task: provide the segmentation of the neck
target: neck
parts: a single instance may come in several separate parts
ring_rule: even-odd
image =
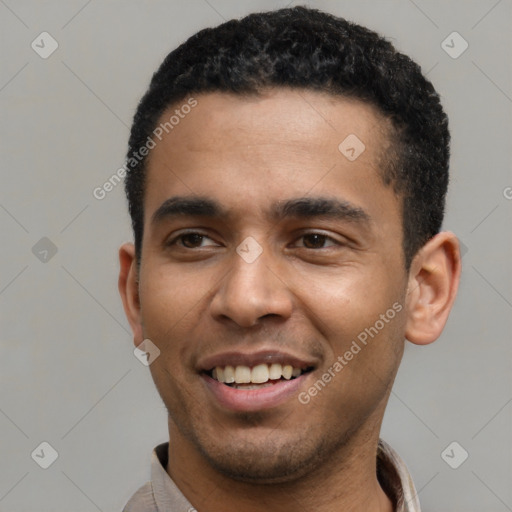
[[[376,473],[377,449],[381,419],[369,427],[365,425],[344,445],[318,468],[298,478],[285,482],[264,484],[240,482],[221,474],[209,465],[188,439],[184,438],[172,422],[168,422],[170,435],[168,474],[196,509],[206,512],[237,512],[241,510],[248,512],[262,512],[270,509],[285,512],[301,510],[314,510],[318,512],[332,512],[342,510],[349,512],[393,512],[394,509],[391,502],[379,484]]]

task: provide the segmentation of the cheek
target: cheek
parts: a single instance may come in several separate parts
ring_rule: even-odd
[[[304,306],[304,312],[311,311],[310,320],[317,323],[316,327],[328,338],[343,338],[356,335],[379,319],[379,315],[385,313],[400,296],[399,291],[385,271],[370,265],[349,264],[342,267],[331,269],[318,269],[308,274],[297,272],[290,282],[294,282],[291,289],[300,304]]]
[[[193,349],[193,344],[186,342],[195,337],[201,315],[202,299],[208,291],[198,280],[185,275],[181,272],[165,266],[141,276],[140,298],[143,335],[157,345],[160,351],[160,357],[150,366],[155,383],[187,378],[186,374],[190,369],[187,363],[190,359],[190,354]]]
[[[165,264],[158,266],[151,262],[147,267],[153,270],[141,274],[140,298],[143,321],[146,327],[152,330],[157,330],[162,334],[162,329],[180,328],[180,324],[190,316],[195,316],[203,298],[210,292],[213,280],[205,279],[204,273],[199,272],[189,273],[184,269]]]
[[[329,381],[325,388],[317,381],[313,382],[307,392],[317,394],[311,401],[327,422],[346,424],[361,422],[378,407],[384,407],[386,398],[395,378],[403,352],[404,344],[402,334],[404,326],[404,313],[397,313],[391,306],[383,312],[376,315],[368,315],[357,312],[348,317],[349,312],[337,321],[338,332],[328,340],[333,357],[327,361],[316,379]],[[387,321],[381,319],[379,314],[384,314]],[[386,316],[386,311],[393,312]]]
[[[372,389],[376,391],[394,375],[399,364],[404,345],[405,311],[403,290],[392,277],[393,273],[377,267],[372,271],[370,267],[360,268],[342,269],[335,275],[305,279],[296,289],[310,322],[326,341],[326,350],[325,369],[329,368],[342,358],[341,364],[343,368],[337,367],[340,378],[335,379],[343,390],[343,394],[352,393],[352,389]],[[345,388],[348,381],[351,389]]]
[[[359,305],[358,310],[352,310],[350,324],[341,335],[333,340],[333,348],[337,361],[343,365],[344,389],[350,383],[349,393],[362,396],[366,395],[370,401],[372,396],[377,399],[383,396],[387,389],[392,383],[399,366],[404,347],[405,309],[399,296],[393,303],[391,299],[384,301],[376,301]],[[344,327],[340,324],[340,331]]]
[[[167,265],[157,266],[153,264],[151,270],[141,274],[140,301],[144,337],[149,339],[160,349],[160,355],[149,367],[156,387],[169,411],[188,410],[186,395],[183,384],[190,379],[191,368],[189,363],[193,346],[188,340],[194,339],[199,317],[200,298],[204,295],[205,291],[201,286],[178,270],[172,269]]]

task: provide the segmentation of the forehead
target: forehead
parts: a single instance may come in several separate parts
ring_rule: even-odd
[[[186,100],[167,109],[159,120],[163,124],[172,117],[179,123],[162,135],[165,140],[183,144],[191,151],[217,150],[220,143],[223,148],[236,145],[242,142],[249,145],[264,144],[296,143],[301,146],[306,140],[317,147],[330,145],[332,141],[351,134],[357,135],[372,145],[369,149],[377,149],[374,144],[385,137],[389,123],[371,104],[355,99],[332,95],[327,93],[300,89],[278,88],[267,90],[259,94],[238,95],[218,92],[196,95],[197,106],[179,120],[172,114],[186,105]]]
[[[388,199],[389,187],[385,187],[380,176],[388,137],[389,123],[371,104],[314,91],[277,88],[258,95],[237,95],[222,93],[199,94],[193,98],[198,103],[191,109],[182,107],[190,102],[186,99],[168,109],[160,118],[163,133],[148,157],[146,189],[146,212],[154,211],[161,203],[173,195],[215,196],[220,202],[228,202],[246,209],[250,205],[304,196],[314,191],[323,196],[342,195],[342,199],[356,203],[366,191],[377,208]]]

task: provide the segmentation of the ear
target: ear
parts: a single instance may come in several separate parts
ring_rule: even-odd
[[[119,275],[118,284],[119,291],[121,296],[126,316],[130,324],[133,333],[135,346],[138,346],[144,339],[142,329],[140,306],[138,287],[138,271],[134,245],[131,243],[126,243],[121,246],[119,250],[120,271]]]
[[[458,240],[454,234],[449,232],[441,232],[428,241],[418,252],[411,264],[409,275],[407,298],[407,317],[405,337],[414,344],[424,345],[434,342],[440,335],[445,325],[456,296],[461,272],[461,260]]]

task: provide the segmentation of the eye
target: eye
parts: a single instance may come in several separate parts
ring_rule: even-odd
[[[188,233],[183,233],[177,236],[168,243],[169,246],[176,245],[190,249],[212,246],[217,246],[218,244],[214,242],[211,238],[201,233],[195,232],[190,232]]]
[[[299,247],[303,247],[309,249],[320,249],[336,245],[339,245],[334,239],[324,234],[318,233],[308,233],[301,236],[298,240],[302,240],[303,242],[302,246],[298,245]]]

